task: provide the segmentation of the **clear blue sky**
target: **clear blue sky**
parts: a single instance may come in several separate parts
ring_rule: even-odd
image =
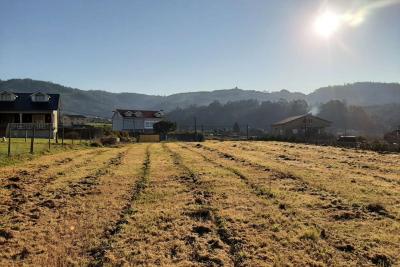
[[[309,92],[321,86],[361,81],[400,82],[400,5],[397,0],[388,1],[393,5],[373,8],[365,15],[364,22],[356,27],[343,27],[327,40],[316,34],[312,26],[317,13],[325,6],[342,13],[369,5],[380,1],[342,0],[328,1],[308,0],[193,0],[115,0],[70,0],[66,1],[48,0],[0,0],[0,79],[25,78],[45,80],[83,89],[97,89],[119,92],[123,91],[165,95],[178,92],[232,88],[236,86],[245,89],[274,91],[284,89],[295,91]]]

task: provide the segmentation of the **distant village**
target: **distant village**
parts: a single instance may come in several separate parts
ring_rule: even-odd
[[[111,120],[97,117],[90,117],[79,114],[67,114],[63,112],[60,94],[49,94],[38,91],[31,93],[17,93],[3,90],[0,94],[0,136],[8,137],[8,128],[13,129],[11,137],[25,137],[33,135],[32,131],[35,127],[35,138],[51,138],[56,139],[60,134],[72,136],[78,133],[80,138],[95,138],[111,132],[123,132],[135,137],[161,134],[153,127],[163,121],[169,120],[167,114],[162,110],[153,110],[125,109],[114,109]],[[206,138],[211,139],[260,139],[264,138],[280,140],[312,142],[323,141],[333,137],[329,130],[332,122],[309,113],[301,114],[283,119],[272,124],[269,131],[255,131],[247,126],[232,125],[232,129],[204,129],[194,121],[193,127],[185,129],[179,126],[168,130],[163,134],[165,139],[167,132],[169,138],[187,141],[191,139],[195,141]],[[362,137],[344,134],[333,136],[339,141],[353,143],[361,142]],[[386,142],[399,143],[400,128],[385,135]]]

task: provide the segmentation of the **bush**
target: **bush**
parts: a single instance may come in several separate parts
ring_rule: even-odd
[[[91,145],[89,146],[94,147],[102,147],[102,144],[96,141],[89,144]]]
[[[134,137],[131,137],[121,136],[120,139],[121,142],[128,143],[135,142],[138,140]]]
[[[118,138],[113,136],[106,136],[108,137],[104,137],[100,139],[101,144],[107,146],[113,145],[117,144],[118,140]]]

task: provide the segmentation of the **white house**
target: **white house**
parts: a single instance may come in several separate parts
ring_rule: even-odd
[[[115,131],[142,132],[140,133],[153,133],[153,125],[158,122],[164,119],[164,111],[134,110],[117,109],[114,112],[112,119],[112,129]]]

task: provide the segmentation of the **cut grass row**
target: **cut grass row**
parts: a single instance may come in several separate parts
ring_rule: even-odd
[[[293,175],[292,169],[287,174],[288,179],[281,175],[283,170],[282,166],[277,168],[267,160],[255,160],[253,155],[249,160],[247,152],[227,153],[228,148],[223,151],[214,148],[198,146],[196,150],[201,150],[202,157],[214,160],[226,168],[232,168],[234,172],[240,176],[244,173],[255,182],[263,186],[270,184],[278,205],[288,212],[292,210],[295,214],[294,218],[307,223],[314,223],[317,232],[314,236],[318,237],[318,233],[323,234],[328,242],[332,243],[333,247],[339,250],[333,254],[341,254],[345,252],[344,256],[361,264],[366,264],[377,259],[383,258],[389,260],[397,258],[397,245],[400,241],[396,233],[399,229],[399,222],[397,217],[386,213],[379,205],[368,202],[360,206],[345,199],[340,195],[327,194],[320,188],[315,188],[301,184],[299,178]],[[259,158],[266,158],[262,153]],[[373,201],[373,196],[368,201]]]
[[[400,228],[397,213],[398,207],[389,201],[395,196],[395,189],[384,199],[385,211],[369,210],[367,204],[373,203],[376,195],[386,190],[386,185],[374,187],[375,193],[352,197],[342,187],[336,188],[335,182],[323,168],[318,168],[317,156],[307,148],[307,153],[315,161],[314,165],[303,165],[282,159],[273,153],[268,156],[259,143],[237,142],[213,143],[207,142],[201,145],[171,143],[165,144],[137,144],[119,148],[69,152],[56,160],[48,155],[23,167],[6,167],[4,175],[0,175],[1,193],[9,194],[1,200],[4,208],[10,207],[18,194],[25,201],[0,221],[0,265],[39,265],[44,266],[65,265],[116,266],[288,266],[367,266],[372,264],[386,266],[398,262],[397,247],[400,242],[398,232]],[[379,168],[379,175],[389,178],[395,169],[391,164],[391,158],[383,158],[391,166],[386,173],[384,165]],[[364,177],[355,179],[360,190],[364,185],[359,183]],[[290,157],[304,149],[295,147],[295,152],[291,151]],[[279,151],[281,144],[273,144],[272,149]],[[323,159],[321,164],[327,164],[331,159]],[[363,158],[357,158],[357,162],[363,164]]]
[[[86,252],[88,248],[95,247],[99,245],[101,235],[106,228],[118,221],[121,209],[130,195],[130,190],[137,179],[140,168],[141,160],[144,154],[144,146],[137,144],[134,148],[129,147],[125,148],[108,149],[105,153],[91,156],[92,161],[86,164],[79,164],[87,162],[89,155],[83,158],[81,162],[75,162],[76,169],[70,180],[64,179],[55,189],[54,186],[44,187],[39,196],[27,187],[21,192],[28,203],[14,215],[21,227],[15,228],[16,221],[10,220],[5,221],[1,231],[11,233],[11,238],[1,243],[1,265],[7,266],[22,263],[32,265],[50,266],[70,264],[85,265],[90,261]],[[56,183],[61,178],[66,178],[61,175],[52,182]],[[46,179],[46,175],[42,173],[41,177]]]

